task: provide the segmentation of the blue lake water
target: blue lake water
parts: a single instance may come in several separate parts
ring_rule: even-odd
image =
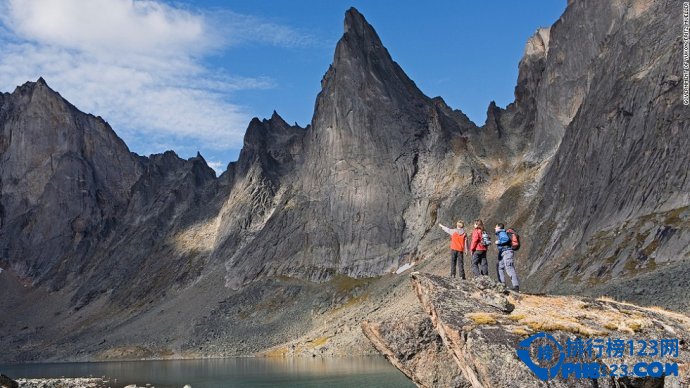
[[[304,358],[294,359],[243,358],[199,360],[141,361],[117,362],[0,365],[0,372],[12,378],[99,377],[105,376],[111,379],[111,388],[122,387],[129,384],[137,384],[141,386],[148,384],[159,388],[176,387],[180,388],[187,383],[194,388],[227,387],[413,387],[416,386],[382,357],[358,357],[337,359]]]

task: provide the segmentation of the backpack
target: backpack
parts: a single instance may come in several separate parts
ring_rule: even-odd
[[[512,250],[516,251],[519,250],[520,246],[519,236],[515,230],[511,228],[510,228],[506,231],[510,237],[511,245]]]
[[[482,244],[486,247],[488,248],[491,244],[491,240],[487,232],[486,231],[482,231]]]
[[[501,246],[506,245],[510,242],[511,242],[511,238],[510,237],[506,231],[499,231],[497,235],[497,245]]]

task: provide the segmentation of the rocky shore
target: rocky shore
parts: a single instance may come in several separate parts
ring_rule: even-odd
[[[21,387],[24,388],[102,388],[109,387],[109,381],[101,378],[59,378],[55,379],[17,379],[15,383],[19,385],[11,386],[7,384],[7,388]],[[5,387],[5,384],[0,386]]]
[[[0,388],[87,388],[102,388],[111,387],[114,382],[106,378],[51,378],[29,379],[18,379],[15,381],[3,374],[0,378]],[[142,386],[131,384],[123,388],[156,388],[149,384]],[[191,385],[184,385],[184,388],[191,388]]]

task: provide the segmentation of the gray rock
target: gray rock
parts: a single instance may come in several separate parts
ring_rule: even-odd
[[[515,308],[509,312],[498,308],[491,301],[505,296],[494,287],[484,287],[490,284],[485,278],[479,282],[454,282],[438,276],[414,272],[411,277],[413,287],[424,310],[429,316],[445,347],[427,348],[429,341],[428,332],[404,330],[396,335],[381,329],[385,324],[365,324],[363,328],[376,347],[395,365],[420,385],[424,385],[406,363],[406,349],[423,348],[430,352],[450,353],[465,379],[474,387],[539,386],[560,387],[639,387],[664,386],[665,381],[670,386],[681,386],[682,381],[673,375],[667,378],[623,378],[604,376],[597,379],[565,379],[556,377],[546,382],[539,379],[515,354],[520,342],[528,335],[537,332],[547,332],[563,344],[574,336],[604,338],[609,337],[627,340],[656,340],[662,338],[677,338],[681,347],[678,358],[674,359],[684,369],[690,360],[688,354],[680,355],[687,346],[690,317],[657,309],[647,309],[606,300],[575,297],[558,297],[543,295],[507,295]],[[601,360],[604,364],[634,364],[646,358],[626,354],[619,358],[610,358],[604,354]],[[442,369],[446,363],[430,363],[420,360],[414,367],[423,371]],[[454,366],[446,371],[436,371],[441,375],[452,375],[457,372]],[[576,324],[569,324],[577,315]],[[438,359],[444,355],[434,354]]]
[[[420,387],[471,387],[469,383],[462,375],[451,355],[446,349],[439,335],[433,327],[430,318],[425,314],[420,312],[414,315],[393,318],[389,321],[377,322],[362,322],[362,330],[378,351],[382,353],[387,359]]]
[[[18,383],[7,376],[3,375],[5,374],[0,374],[0,387],[5,388],[17,388],[19,387]]]
[[[32,388],[61,388],[65,387],[76,388],[104,388],[109,386],[108,381],[100,378],[56,378],[52,379],[19,379],[18,381],[21,387]]]

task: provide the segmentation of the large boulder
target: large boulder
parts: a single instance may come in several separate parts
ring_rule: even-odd
[[[425,375],[449,376],[461,371],[464,380],[474,387],[679,387],[686,383],[689,361],[690,317],[657,308],[645,308],[611,300],[580,297],[519,294],[508,291],[487,277],[481,277],[472,281],[460,281],[429,274],[413,273],[411,277],[413,287],[435,330],[445,346],[430,346],[430,333],[416,329],[424,318],[396,317],[396,321],[407,322],[396,326],[402,334],[390,334],[391,323],[365,323],[364,330],[378,349],[419,386],[427,386],[427,381],[420,377]],[[641,362],[651,363],[657,361],[678,366],[678,375],[655,377],[621,376],[622,365],[634,366]],[[568,364],[593,365],[596,372],[578,372]],[[629,346],[619,354],[606,345],[609,341]],[[656,355],[641,355],[640,345],[658,350]],[[556,356],[537,358],[546,344]],[[434,362],[445,359],[450,354],[456,365]],[[593,353],[573,353],[579,344]],[[424,357],[420,351],[410,353],[409,349],[424,349]],[[673,352],[672,345],[676,340],[677,351]],[[629,341],[633,341],[634,351],[630,350]],[[448,367],[445,372],[437,369]]]

